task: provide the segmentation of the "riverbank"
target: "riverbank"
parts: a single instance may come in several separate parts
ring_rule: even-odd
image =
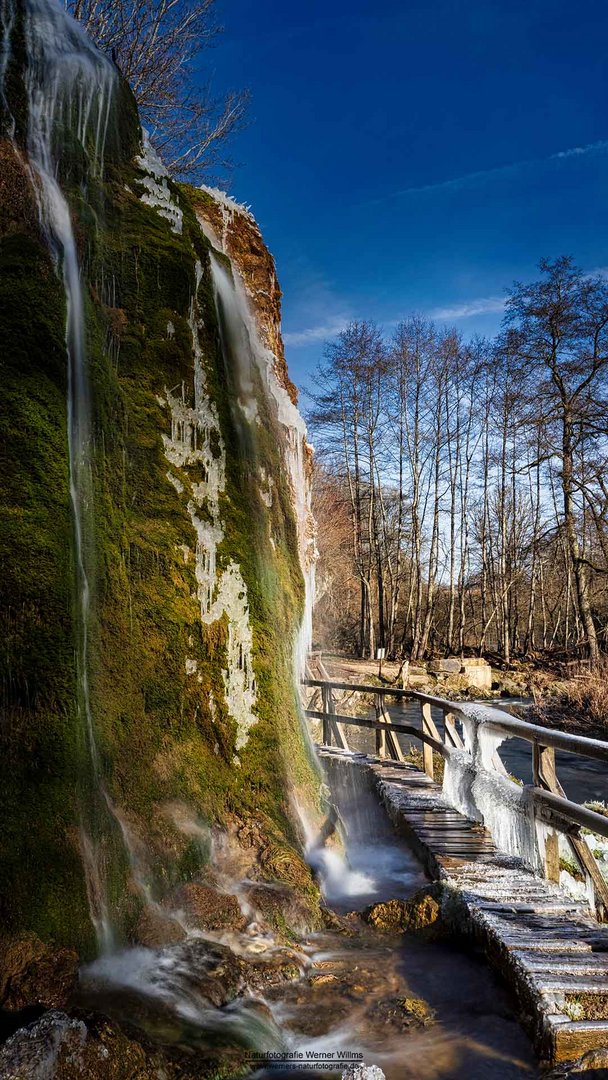
[[[412,662],[367,660],[333,654],[323,654],[322,662],[329,675],[337,680],[362,683],[387,687],[392,685],[458,700],[494,700],[506,697],[532,697],[533,672],[523,667],[513,667],[506,671],[494,667],[484,659],[451,657]]]

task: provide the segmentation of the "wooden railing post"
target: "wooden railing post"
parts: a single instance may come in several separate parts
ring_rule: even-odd
[[[455,717],[453,713],[448,712],[444,714],[444,726],[446,738],[446,743],[449,743],[453,748],[461,750],[465,748],[461,737],[455,725]]]
[[[322,687],[322,710],[323,714],[322,729],[322,737],[324,745],[331,746],[331,727],[330,714],[332,710],[332,695],[330,686],[326,685]]]
[[[608,886],[587,843],[579,834],[579,829],[572,829],[566,833],[568,842],[595,900],[596,915],[602,922],[608,918]],[[555,764],[555,750],[534,742],[534,782],[540,787],[562,797],[566,796],[564,790],[557,776]],[[547,855],[545,859],[545,872],[549,880],[559,881],[559,833],[553,830],[549,838],[552,843],[549,853],[550,869],[557,875],[551,878],[547,869]]]
[[[378,756],[388,756],[394,760],[403,762],[405,758],[397,737],[397,733],[386,728],[384,729],[377,729],[376,736],[376,743]],[[375,713],[377,721],[388,725],[392,725],[392,718],[385,705],[385,696],[379,693],[375,697]],[[383,741],[378,739],[380,735],[384,736]]]
[[[533,742],[533,779],[534,785],[556,793],[557,781],[555,766],[555,752],[553,748]],[[554,830],[546,835],[544,847],[544,865],[545,877],[552,882],[559,883],[560,872],[559,859],[559,834]]]
[[[432,720],[431,707],[430,703],[426,702],[421,702],[421,718],[422,730],[424,734],[431,736],[435,727]],[[424,772],[430,779],[434,779],[434,774],[433,751],[432,747],[425,742],[422,743],[423,763]]]
[[[381,758],[386,758],[386,730],[377,728],[376,731],[376,755]],[[375,697],[375,712],[377,721],[384,722],[384,712],[383,708],[382,695],[378,694]]]

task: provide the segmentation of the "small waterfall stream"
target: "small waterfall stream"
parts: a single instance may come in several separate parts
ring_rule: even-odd
[[[303,675],[307,656],[312,640],[312,608],[314,596],[316,551],[310,500],[310,485],[306,470],[306,427],[301,415],[276,375],[277,358],[262,341],[241,277],[234,269],[231,275],[212,249],[210,258],[223,347],[226,358],[232,360],[231,369],[236,374],[239,406],[245,419],[251,423],[257,419],[256,380],[260,381],[278,423],[284,430],[284,458],[292,489],[298,537],[299,555],[305,583],[305,602],[301,627],[295,643],[294,664],[297,681]],[[266,498],[272,499],[272,488]]]
[[[27,62],[25,84],[28,99],[27,164],[32,177],[41,222],[66,290],[67,395],[67,421],[70,493],[73,524],[77,610],[77,648],[78,707],[87,744],[93,784],[104,806],[106,818],[112,807],[103,785],[91,705],[89,678],[90,578],[94,546],[91,407],[87,371],[85,311],[80,267],[70,207],[59,180],[60,169],[65,168],[65,133],[68,129],[77,139],[92,176],[101,176],[111,105],[118,76],[112,64],[94,49],[85,33],[67,16],[57,0],[26,0],[23,7]],[[114,940],[104,869],[99,849],[97,813],[84,811],[81,826],[81,852],[86,873],[91,913],[101,950],[112,948]],[[4,99],[4,81],[11,54],[11,37],[16,21],[14,0],[2,0],[3,47],[0,56],[0,85]]]

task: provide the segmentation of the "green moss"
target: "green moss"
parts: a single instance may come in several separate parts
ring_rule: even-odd
[[[3,570],[0,580],[0,686],[3,720],[1,730],[3,828],[0,832],[0,922],[5,928],[34,930],[42,938],[68,944],[76,940],[90,948],[92,935],[75,830],[77,789],[84,766],[84,748],[76,706],[74,646],[72,531],[69,506],[66,415],[66,361],[64,339],[64,292],[42,243],[26,235],[12,234],[0,242],[0,336],[3,342],[0,385],[0,498],[3,510],[0,532],[0,556]]]
[[[127,134],[108,148],[107,182],[70,193],[86,286],[88,373],[93,402],[94,444],[92,477],[94,540],[87,548],[92,615],[89,636],[91,698],[103,783],[122,820],[119,828],[92,777],[77,705],[75,598],[67,450],[63,287],[40,243],[18,236],[4,242],[1,265],[6,314],[0,333],[12,346],[3,376],[0,439],[4,513],[0,550],[10,571],[0,589],[0,608],[4,620],[2,684],[10,719],[7,751],[16,768],[4,787],[8,822],[4,835],[3,910],[7,923],[89,950],[91,930],[77,840],[79,821],[96,822],[111,902],[127,937],[137,916],[138,900],[126,885],[129,870],[122,834],[130,836],[144,875],[159,898],[179,881],[193,880],[209,860],[209,850],[177,827],[171,808],[180,803],[198,824],[254,817],[267,850],[266,874],[314,894],[310,875],[297,856],[288,793],[314,784],[312,765],[299,727],[292,668],[292,647],[304,599],[293,510],[277,432],[261,386],[257,385],[260,425],[249,426],[235,407],[234,367],[221,348],[206,243],[184,186],[173,188],[183,212],[183,233],[176,237],[165,220],[138,199],[140,171],[128,162],[137,136],[131,102],[123,95]],[[168,410],[158,402],[170,388],[192,400],[193,356],[189,317],[198,260],[204,270],[198,292],[209,393],[217,408],[226,454],[226,490],[220,508],[224,531],[217,562],[237,561],[247,586],[258,697],[257,722],[235,764],[236,725],[226,709],[222,672],[226,662],[226,623],[202,626],[192,554],[196,541],[186,502],[168,480],[163,435],[170,432]],[[260,466],[273,476],[275,497],[270,512],[261,501],[257,479]],[[82,170],[73,154],[68,172],[71,183]],[[186,661],[195,657],[197,674],[188,674]]]

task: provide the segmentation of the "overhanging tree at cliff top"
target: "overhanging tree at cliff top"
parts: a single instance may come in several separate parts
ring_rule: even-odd
[[[515,284],[507,303],[508,344],[525,367],[527,376],[536,375],[534,400],[530,402],[544,434],[547,457],[558,462],[564,530],[575,582],[576,597],[590,658],[595,663],[599,657],[598,637],[590,599],[589,574],[597,569],[584,550],[579,537],[580,494],[584,487],[580,462],[593,457],[601,463],[602,447],[608,432],[606,413],[608,402],[608,284],[603,277],[586,275],[566,256],[553,261],[544,260],[539,264],[544,278],[529,285]]]
[[[66,0],[67,9],[81,23],[102,51],[111,54],[134,93],[143,125],[149,129],[152,141],[171,173],[177,177],[194,182],[226,170],[231,164],[227,154],[227,141],[244,123],[249,94],[243,91],[232,91],[219,98],[214,97],[209,82],[205,82],[196,64],[201,52],[211,46],[222,29],[215,20],[215,0]]]

